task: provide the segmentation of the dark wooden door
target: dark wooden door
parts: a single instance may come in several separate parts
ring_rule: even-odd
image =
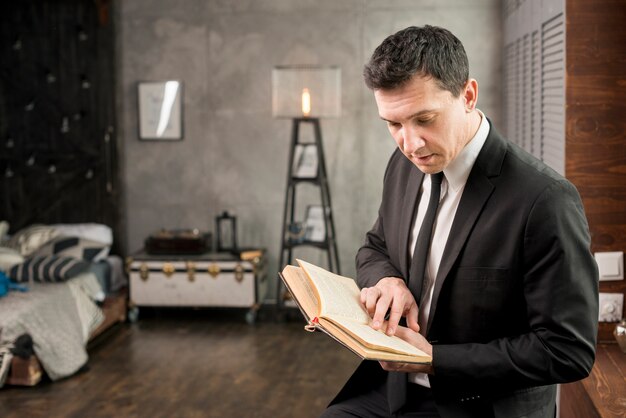
[[[23,0],[18,2],[4,2],[0,10],[0,219],[9,220],[12,233],[32,223],[83,222],[99,222],[111,226],[119,239],[117,161],[115,119],[115,76],[114,31],[109,1],[68,0],[60,1]]]

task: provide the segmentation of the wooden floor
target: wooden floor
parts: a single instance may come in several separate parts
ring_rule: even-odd
[[[90,346],[87,370],[58,382],[44,382],[34,388],[8,387],[0,388],[0,417],[290,417],[317,417],[359,363],[358,358],[323,334],[304,332],[302,320],[278,322],[262,314],[255,325],[246,325],[242,310],[144,310],[138,323],[120,325],[97,340]]]

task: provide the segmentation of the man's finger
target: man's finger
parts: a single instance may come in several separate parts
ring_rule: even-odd
[[[418,321],[418,309],[416,304],[412,303],[410,308],[406,316],[407,322],[407,326],[411,329],[416,332],[419,332],[420,328]]]
[[[365,305],[367,299],[367,295],[369,288],[362,288],[360,292],[360,300],[363,305]]]
[[[376,304],[376,309],[373,318],[372,327],[377,330],[380,329],[384,321],[391,302],[391,297],[383,295],[378,301]]]
[[[361,302],[368,312],[372,309],[372,314],[374,308],[376,299],[374,296],[375,288],[371,287],[369,288],[363,288],[361,291],[360,298]],[[372,306],[372,303],[367,301],[371,300],[369,299],[374,299],[374,303]]]
[[[365,305],[367,312],[372,316],[376,309],[377,304],[381,296],[380,290],[375,287],[371,287],[373,288],[369,288],[366,296]]]
[[[388,320],[387,331],[386,330],[387,335],[393,336],[399,323],[401,318],[404,311],[404,301],[398,298],[394,298],[392,304],[390,315]]]
[[[405,363],[393,362],[383,361],[379,361],[379,363],[384,370],[391,371],[401,371],[406,368],[407,364]]]

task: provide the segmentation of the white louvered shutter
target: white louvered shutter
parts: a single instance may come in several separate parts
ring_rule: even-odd
[[[504,4],[505,38],[503,56],[504,77],[503,96],[505,121],[504,128],[507,138],[545,162],[558,172],[564,175],[565,161],[565,33],[564,0],[506,0]]]

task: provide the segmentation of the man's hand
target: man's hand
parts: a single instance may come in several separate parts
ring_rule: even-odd
[[[406,317],[407,325],[417,333],[419,331],[418,318],[418,308],[414,298],[403,280],[396,277],[384,277],[374,287],[364,288],[361,291],[360,299],[370,315],[373,318],[372,327],[377,330],[381,329],[388,310],[390,310],[390,314],[386,330],[387,335],[394,335],[399,322],[402,317]]]
[[[395,335],[421,350],[432,357],[432,345],[420,334],[412,329],[398,325]],[[384,370],[391,371],[397,371],[411,373],[425,373],[432,374],[434,373],[432,365],[426,365],[406,363],[394,362],[378,361]]]

